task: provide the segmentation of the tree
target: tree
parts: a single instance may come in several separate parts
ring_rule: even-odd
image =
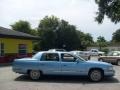
[[[43,18],[40,22],[38,28],[38,33],[41,38],[41,41],[39,43],[40,48],[43,50],[47,50],[52,48],[56,48],[55,44],[56,46],[56,33],[55,32],[57,29],[59,21],[59,19],[54,16],[49,17],[47,16]]]
[[[76,27],[74,25],[70,25],[67,21],[63,20],[61,20],[60,23],[59,27],[56,33],[57,35],[57,47],[59,48],[63,48],[67,50],[71,50],[78,49],[81,47],[81,41],[80,41],[76,31]]]
[[[29,34],[36,36],[38,36],[38,32],[37,29],[31,29],[31,33]]]
[[[30,23],[26,21],[21,20],[17,22],[15,22],[12,26],[11,24],[12,29],[18,31],[29,34],[36,35],[37,34],[36,30],[31,28]]]
[[[120,0],[95,0],[95,1],[99,8],[97,14],[96,21],[98,21],[98,23],[102,23],[105,15],[109,18],[110,18],[111,21],[115,23],[116,23],[120,22]]]
[[[107,42],[103,36],[99,36],[97,39],[97,44],[99,47],[101,51],[102,48],[103,47],[107,46]]]
[[[116,43],[120,42],[120,29],[116,30],[113,34],[112,38],[112,42],[116,42],[114,43],[118,42]]]
[[[81,40],[82,40],[79,35],[81,35],[77,33],[80,31],[77,31],[75,26],[74,25],[70,25],[67,21],[63,20],[61,20],[58,18],[54,16],[50,16],[50,17],[47,16],[41,20],[38,27],[38,31],[39,35],[41,38],[41,40],[39,44],[42,50],[47,50],[51,48],[63,48],[67,50],[73,50],[83,48],[81,44]],[[82,36],[82,33],[81,34]],[[83,35],[84,37],[84,34]]]
[[[82,45],[84,46],[85,50],[86,48],[94,43],[93,38],[91,35],[92,34],[87,33],[86,34],[85,33],[82,41]]]

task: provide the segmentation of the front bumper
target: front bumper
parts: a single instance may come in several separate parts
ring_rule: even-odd
[[[111,76],[111,77],[115,75],[115,70],[111,70],[109,71],[105,71],[104,74],[106,76]]]

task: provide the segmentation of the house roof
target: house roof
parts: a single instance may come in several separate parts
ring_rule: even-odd
[[[29,39],[34,40],[35,39],[39,39],[39,37],[28,34],[21,32],[9,29],[8,28],[0,27],[0,37],[12,38],[25,39]]]

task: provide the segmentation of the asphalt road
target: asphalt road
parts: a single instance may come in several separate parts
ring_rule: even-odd
[[[56,76],[50,77],[52,76],[47,77],[49,76],[44,77],[40,80],[36,81],[31,80],[28,76],[17,74],[13,72],[12,73],[12,69],[9,65],[8,67],[0,67],[0,90],[120,90],[120,66],[114,66],[115,72],[116,70],[116,75],[112,78],[107,78],[102,81],[98,83],[94,83],[89,81],[88,78],[84,77],[61,77],[63,76],[59,77],[57,76],[55,77]]]

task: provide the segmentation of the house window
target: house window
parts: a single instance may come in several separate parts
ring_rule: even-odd
[[[19,55],[27,55],[27,48],[26,44],[19,44]]]
[[[4,44],[2,43],[0,43],[0,56],[4,56]]]

